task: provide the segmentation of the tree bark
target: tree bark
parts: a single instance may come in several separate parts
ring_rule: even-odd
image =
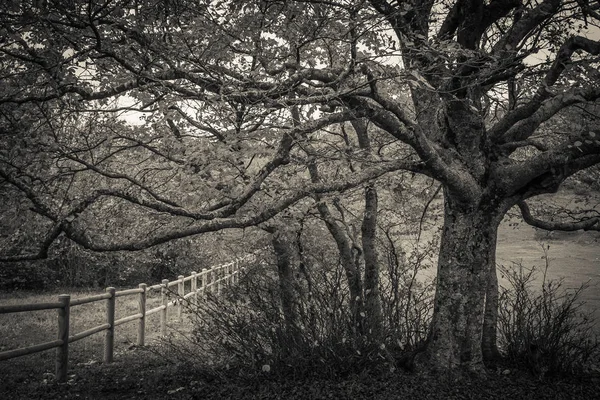
[[[488,274],[488,283],[486,289],[486,295],[484,317],[482,335],[482,353],[483,359],[486,364],[491,365],[501,357],[497,346],[498,300],[499,302],[498,283],[497,271],[495,259],[496,243],[490,248]]]
[[[365,300],[364,311],[364,320],[365,332],[372,340],[377,340],[382,332],[382,318],[381,303],[379,287],[379,262],[376,247],[377,210],[378,204],[376,189],[372,185],[368,185],[365,189],[365,210],[361,229],[362,237],[363,256],[365,264],[364,279]]]
[[[351,316],[351,323],[359,331],[361,330],[359,314],[362,303],[363,295],[363,286],[359,266],[356,261],[352,240],[342,225],[335,220],[327,204],[322,201],[316,206],[320,214],[335,242],[339,252],[340,257],[340,261],[344,270],[348,284],[350,298],[349,299],[349,304]]]
[[[482,331],[484,316],[486,293],[489,289],[490,265],[494,265],[494,255],[498,226],[503,214],[499,209],[484,201],[474,205],[467,205],[455,201],[446,189],[445,194],[445,215],[438,264],[437,285],[431,329],[424,360],[431,368],[441,370],[464,370],[478,373],[484,371],[482,348]]]
[[[292,247],[294,243],[294,238],[284,229],[276,229],[272,235],[272,244],[275,250],[280,290],[280,298],[285,325],[286,332],[288,336],[294,343],[298,343],[300,333],[298,327],[296,305],[297,307],[293,262],[293,257],[294,251]]]

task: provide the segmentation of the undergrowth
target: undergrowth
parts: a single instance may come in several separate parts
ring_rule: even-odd
[[[527,268],[520,264],[516,264],[511,268],[500,267],[501,276],[508,281],[508,286],[501,289],[499,303],[498,326],[501,350],[508,361],[515,365],[528,369],[537,376],[576,375],[584,373],[596,368],[600,359],[600,343],[594,327],[595,323],[589,311],[584,309],[585,304],[581,299],[582,293],[589,288],[587,282],[576,288],[565,288],[562,280],[547,280],[546,275],[549,265],[546,252],[546,262],[539,285],[535,283],[539,274],[535,268]]]
[[[420,267],[405,259],[403,264],[388,262],[383,275],[390,276],[389,268],[395,268],[399,278],[393,285],[388,278],[382,280],[383,333],[376,338],[369,337],[369,332],[363,332],[354,324],[348,309],[346,290],[342,267],[312,269],[310,292],[299,282],[297,289],[297,324],[291,327],[286,323],[281,307],[277,274],[272,264],[265,263],[245,271],[236,287],[225,287],[220,296],[208,292],[196,303],[188,303],[188,312],[194,327],[183,350],[181,343],[171,343],[177,350],[170,353],[204,371],[259,378],[341,377],[362,374],[386,375],[403,366],[408,356],[425,343],[431,310],[433,292],[429,284],[413,279]],[[544,275],[539,282],[535,269],[528,269],[520,264],[513,268],[500,267],[500,272],[509,284],[501,288],[498,321],[499,345],[505,364],[511,369],[531,371],[536,376],[576,375],[592,371],[597,367],[600,345],[595,333],[593,319],[579,298],[588,285],[573,289],[564,288],[561,281],[547,280]]]
[[[316,261],[295,277],[295,303],[296,323],[290,326],[283,315],[277,271],[273,262],[267,262],[244,271],[235,287],[226,287],[219,297],[210,292],[197,302],[188,305],[188,312],[193,321],[194,330],[187,344],[190,350],[170,352],[189,360],[189,354],[203,354],[193,361],[202,368],[217,370],[237,370],[241,374],[251,376],[292,377],[323,376],[346,376],[359,373],[387,373],[396,371],[399,358],[425,340],[430,316],[433,290],[430,283],[420,281],[415,277],[424,264],[422,259],[410,260],[400,263],[389,257],[381,278],[382,295],[382,331],[376,335],[361,328],[363,313],[354,320],[349,309],[345,273],[340,265],[329,267]]]

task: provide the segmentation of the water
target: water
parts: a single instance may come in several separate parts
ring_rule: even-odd
[[[548,267],[546,279],[562,279],[563,287],[569,289],[576,289],[586,282],[590,286],[582,293],[581,300],[585,301],[585,309],[592,312],[598,322],[596,326],[600,329],[600,232],[554,232],[550,233],[538,230],[525,224],[520,224],[516,227],[511,226],[507,221],[500,226],[497,250],[497,263],[507,266],[520,262],[529,269],[534,265],[539,272],[538,278],[535,282],[539,288],[545,266],[545,258],[544,247],[548,258]],[[500,285],[507,285],[507,280],[500,279]]]

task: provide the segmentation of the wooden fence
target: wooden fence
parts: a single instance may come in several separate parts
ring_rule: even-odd
[[[105,330],[104,353],[104,362],[109,363],[113,361],[115,334],[115,327],[136,320],[138,324],[137,337],[137,346],[145,345],[146,318],[153,314],[160,313],[160,332],[162,336],[166,335],[169,308],[176,307],[177,316],[180,320],[185,301],[193,297],[194,301],[198,301],[198,295],[206,292],[221,293],[224,283],[233,284],[237,283],[243,262],[254,261],[254,254],[250,254],[244,257],[229,263],[203,270],[199,273],[193,272],[187,277],[180,275],[177,280],[171,281],[165,279],[159,284],[148,286],[144,283],[139,284],[138,288],[117,291],[114,287],[106,288],[105,293],[72,300],[69,294],[59,294],[57,302],[0,306],[0,314],[57,309],[58,335],[57,340],[17,349],[0,352],[0,361],[41,352],[49,349],[56,348],[56,380],[65,381],[67,377],[69,344]],[[71,334],[69,321],[71,308],[77,306],[98,301],[106,301],[106,319],[104,324],[92,328],[75,334]],[[134,295],[138,296],[138,313],[115,320],[115,311],[117,298]],[[151,309],[146,309],[146,299],[147,293],[154,290],[161,290],[161,305]],[[186,293],[186,282],[190,282],[190,291]],[[176,299],[168,301],[174,294]]]

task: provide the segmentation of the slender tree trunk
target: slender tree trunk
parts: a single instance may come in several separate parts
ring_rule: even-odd
[[[457,204],[446,192],[445,197],[445,217],[438,263],[437,286],[431,330],[426,352],[424,356],[426,362],[434,369],[447,370],[466,370],[479,373],[484,370],[482,350],[482,332],[486,293],[489,281],[489,266],[493,265],[498,226],[502,214],[497,208],[487,204],[471,205]]]
[[[359,321],[359,309],[362,302],[362,283],[359,269],[355,259],[352,240],[350,236],[343,225],[338,222],[333,216],[329,206],[325,201],[321,201],[320,196],[316,195],[317,207],[320,215],[336,243],[339,252],[341,264],[344,269],[348,284],[350,297],[349,304],[351,314],[352,324],[356,327]],[[320,178],[317,166],[312,155],[314,153],[309,143],[305,147],[311,157],[308,164],[308,168],[312,182],[319,182]]]
[[[497,346],[497,326],[498,320],[499,290],[496,261],[497,233],[490,238],[490,244],[488,258],[489,265],[488,272],[488,281],[486,291],[486,296],[482,334],[482,352],[484,360],[487,364],[492,365],[500,358],[500,353]],[[516,202],[516,198],[508,198],[501,202],[499,209],[495,214],[493,221],[496,230],[505,214]]]
[[[363,288],[362,281],[357,263],[356,263],[351,239],[344,228],[335,220],[328,206],[324,203],[320,203],[317,207],[330,233],[334,239],[339,252],[341,263],[345,273],[348,284],[350,298],[349,303],[352,321],[350,321],[358,327],[360,307],[362,303],[363,295],[362,296]]]
[[[295,248],[297,249],[298,261],[298,269],[304,277],[306,284],[306,290],[301,293],[301,303],[305,304],[307,308],[303,311],[301,308],[300,316],[304,321],[308,321],[308,325],[307,328],[313,337],[317,337],[318,333],[317,308],[315,301],[313,299],[313,279],[311,271],[309,269],[309,263],[306,256],[302,240],[303,224],[302,219],[300,227],[296,233],[296,243]],[[303,312],[305,313],[304,319],[302,313]]]
[[[379,262],[375,244],[377,223],[377,190],[370,185],[365,188],[365,210],[361,229],[363,253],[365,264],[364,280],[365,300],[364,311],[365,315],[364,319],[365,333],[375,340],[380,336],[382,329],[382,318],[381,303],[379,287]]]
[[[289,235],[285,230],[277,229],[272,233],[272,242],[275,252],[278,272],[280,291],[280,297],[286,331],[287,335],[297,344],[299,339],[299,333],[297,321],[295,281],[294,278],[293,257],[294,251],[292,247],[294,243],[294,238]]]

